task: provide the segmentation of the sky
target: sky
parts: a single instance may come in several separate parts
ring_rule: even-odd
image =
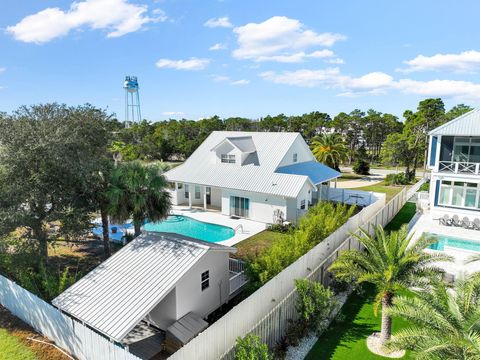
[[[430,97],[442,97],[448,108],[462,102],[475,107],[480,104],[480,28],[478,24],[480,1],[412,0],[393,1],[377,0],[310,0],[201,0],[2,0],[0,11],[0,111],[11,112],[22,105],[53,102],[75,105],[89,103],[115,114],[121,120],[125,118],[123,81],[126,75],[136,75],[139,81],[142,117],[152,121],[174,118],[199,119],[216,115],[221,117],[240,116],[254,118],[278,114],[297,115],[313,111],[326,112],[333,116],[342,111],[373,109],[399,116],[407,109],[415,109],[420,100]]]

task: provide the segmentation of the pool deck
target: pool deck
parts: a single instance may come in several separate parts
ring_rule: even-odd
[[[236,229],[235,235],[231,238],[224,241],[218,242],[218,244],[229,246],[232,246],[266,229],[266,224],[242,218],[237,219],[233,219],[226,215],[221,214],[221,212],[217,210],[204,210],[196,207],[190,208],[187,206],[172,206],[172,213],[175,215],[182,215],[187,216],[199,221],[221,225]]]
[[[463,239],[475,241],[480,243],[480,231],[461,228],[462,227],[448,226],[440,225],[438,220],[433,219],[428,211],[426,214],[415,217],[410,232],[414,234],[412,240],[415,241],[424,233],[430,233]],[[453,275],[457,278],[463,278],[465,275],[480,271],[480,262],[472,263],[465,266],[465,261],[474,254],[478,254],[479,253],[469,250],[465,250],[448,247],[443,252],[453,257],[455,261],[451,262],[445,262],[439,263],[439,266],[448,273]],[[425,251],[438,253],[438,251],[428,249]]]

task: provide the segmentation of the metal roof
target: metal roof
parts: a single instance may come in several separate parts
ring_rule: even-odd
[[[165,173],[167,180],[173,181],[225,188],[254,192],[273,195],[295,198],[309,179],[309,176],[279,173],[275,172],[281,162],[294,142],[302,136],[298,133],[284,132],[250,132],[214,131],[210,135],[184,163]],[[256,149],[255,160],[241,166],[237,164],[215,163],[211,151],[224,140],[241,137],[251,137]],[[313,154],[310,159],[314,160]]]
[[[436,128],[429,132],[429,135],[471,136],[480,136],[480,109],[475,109],[454,119]]]
[[[119,342],[171,291],[186,272],[201,258],[209,251],[222,251],[235,252],[233,248],[167,233],[144,233],[138,237],[69,288],[52,301],[54,305],[112,339]]]
[[[256,151],[256,149],[255,145],[251,136],[242,136],[240,137],[228,137],[227,139],[235,146],[241,151],[245,153],[248,153]]]
[[[327,166],[315,161],[307,161],[309,162],[298,163],[278,168],[275,172],[287,174],[303,175],[309,177],[313,184],[319,184],[341,176],[341,173]]]

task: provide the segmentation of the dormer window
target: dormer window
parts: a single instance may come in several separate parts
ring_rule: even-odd
[[[296,163],[298,159],[298,155],[299,154],[295,153],[293,155],[293,162]]]
[[[235,155],[229,154],[221,154],[221,162],[224,163],[231,163],[235,164],[236,162]]]

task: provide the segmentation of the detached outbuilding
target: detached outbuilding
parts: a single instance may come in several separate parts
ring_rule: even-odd
[[[134,348],[136,340],[143,341],[142,334],[146,337],[152,335],[147,328],[165,330],[190,313],[187,318],[203,319],[227,301],[246,282],[235,259],[230,259],[229,254],[235,252],[235,248],[220,245],[168,233],[143,233],[52,301],[55,306],[114,341]],[[196,326],[197,331],[205,327]]]

